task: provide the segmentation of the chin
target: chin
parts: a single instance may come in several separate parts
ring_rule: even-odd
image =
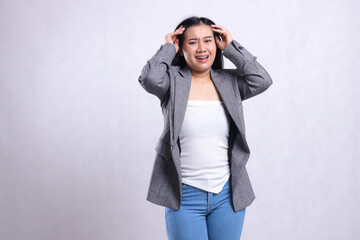
[[[192,68],[193,71],[200,72],[205,72],[209,70],[211,68]]]
[[[192,69],[199,72],[203,72],[207,71],[211,68],[212,64],[211,65],[207,65],[193,66]]]

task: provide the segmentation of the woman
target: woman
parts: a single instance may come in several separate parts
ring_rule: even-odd
[[[156,147],[156,155],[147,200],[156,204],[165,206],[166,228],[168,239],[175,240],[207,239],[216,240],[231,240],[240,239],[243,225],[246,207],[250,205],[255,198],[245,166],[250,153],[246,140],[242,101],[265,91],[272,83],[270,76],[249,52],[235,40],[227,29],[206,18],[191,17],[181,22],[173,32],[166,34],[165,42],[144,67],[138,81],[145,90],[159,98],[164,116],[164,128]],[[223,55],[235,64],[236,69],[223,69]]]

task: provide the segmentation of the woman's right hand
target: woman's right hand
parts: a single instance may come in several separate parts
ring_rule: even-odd
[[[176,50],[176,54],[178,52],[179,48],[179,38],[178,40],[177,35],[179,35],[183,33],[185,29],[185,27],[184,26],[180,26],[175,32],[172,32],[165,35],[165,42],[167,43],[171,43],[175,46]]]

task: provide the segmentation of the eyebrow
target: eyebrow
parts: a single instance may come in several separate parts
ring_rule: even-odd
[[[198,38],[192,38],[188,39],[189,41],[192,40],[198,40]],[[208,38],[212,38],[212,36],[208,36],[204,37],[204,39]]]

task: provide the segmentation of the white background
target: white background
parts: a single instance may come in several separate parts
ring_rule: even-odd
[[[162,129],[163,120],[159,100],[141,87],[137,80],[142,68],[164,41],[164,35],[172,31],[185,18],[193,15],[204,16],[229,29],[235,39],[251,52],[270,74],[274,83],[265,93],[243,102],[247,137],[251,152],[247,166],[257,199],[247,209],[242,239],[249,240],[320,240],[357,239],[360,234],[359,153],[359,77],[360,73],[359,50],[360,35],[359,0],[308,1],[237,1],[128,1],[102,0],[80,1],[0,0],[0,240],[63,240],[166,239],[164,216],[164,208],[145,201],[155,152],[154,148]],[[235,67],[227,60],[226,67]]]

